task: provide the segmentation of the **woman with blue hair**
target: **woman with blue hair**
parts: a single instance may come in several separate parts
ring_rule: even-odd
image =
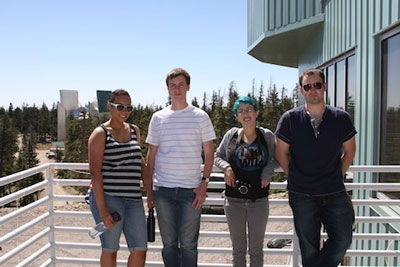
[[[217,150],[215,157],[215,165],[224,171],[224,177],[226,185],[224,208],[230,233],[233,249],[233,267],[246,267],[247,239],[250,258],[250,267],[256,267],[263,266],[263,244],[267,221],[269,214],[269,204],[268,200],[269,186],[274,170],[278,165],[274,158],[274,152],[275,148],[274,139],[274,135],[270,130],[260,127],[256,127],[256,122],[259,112],[257,103],[251,97],[240,97],[235,103],[233,108],[237,121],[241,124],[241,128],[234,127],[225,134]]]

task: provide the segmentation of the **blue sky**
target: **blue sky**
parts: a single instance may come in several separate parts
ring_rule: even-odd
[[[192,80],[189,102],[195,95],[201,103],[205,91],[209,99],[213,90],[226,94],[231,81],[235,81],[240,94],[244,95],[251,90],[253,77],[258,88],[262,80],[267,87],[271,81],[281,88],[283,85],[290,90],[295,86],[298,74],[297,69],[283,67],[262,63],[247,54],[247,0],[192,0],[102,1],[80,0],[58,1],[26,1],[1,1],[0,6],[0,90],[2,94],[0,106],[8,107],[10,101],[15,107],[24,104],[41,106],[43,102],[50,106],[58,101],[60,89],[78,90],[80,105],[95,100],[97,90],[112,90],[118,88],[124,88],[130,92],[133,103],[163,105],[167,100],[167,90],[165,84],[165,76],[172,68],[183,67],[191,74]]]

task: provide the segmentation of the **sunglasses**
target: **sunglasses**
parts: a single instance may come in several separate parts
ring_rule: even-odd
[[[310,90],[313,87],[319,90],[320,89],[322,88],[323,84],[320,82],[314,82],[316,83],[312,83],[303,85],[304,92],[305,90],[306,92]]]
[[[116,109],[116,110],[121,111],[125,110],[129,112],[131,112],[133,110],[133,106],[129,104],[127,105],[117,104],[110,102],[108,103]]]

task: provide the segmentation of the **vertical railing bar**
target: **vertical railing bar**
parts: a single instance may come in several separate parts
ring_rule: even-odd
[[[50,215],[48,221],[48,226],[50,230],[48,234],[48,238],[50,246],[51,246],[49,251],[50,253],[50,259],[51,261],[50,266],[55,266],[56,253],[55,248],[54,227],[54,214],[53,205],[54,201],[53,186],[53,169],[48,166],[46,170],[46,178],[48,181],[47,193],[49,198],[49,201],[47,205],[47,208]]]
[[[297,235],[295,228],[294,226],[293,228],[293,241],[292,239],[293,247],[293,261],[292,263],[293,267],[299,267],[299,262],[300,254],[299,243]]]

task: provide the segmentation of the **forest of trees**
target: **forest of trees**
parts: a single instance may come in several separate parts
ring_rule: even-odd
[[[12,104],[7,109],[0,107],[0,177],[39,165],[36,150],[37,144],[57,140],[57,109],[55,105],[50,109],[44,104],[39,108],[35,106],[26,106],[14,108]],[[231,81],[226,95],[215,91],[209,96],[205,92],[201,101],[194,97],[191,104],[200,108],[207,112],[213,123],[217,137],[214,147],[217,147],[226,131],[232,127],[238,124],[232,111],[233,105],[239,96],[235,83]],[[65,143],[65,158],[57,157],[57,161],[70,162],[88,162],[88,139],[93,129],[108,119],[108,114],[83,114],[79,120],[70,115],[67,121],[67,139]],[[259,125],[274,131],[279,119],[283,113],[293,107],[297,100],[287,94],[287,89],[283,88],[279,90],[273,84],[266,91],[262,82],[256,89],[253,80],[253,87],[248,95],[256,100],[260,109],[258,120]],[[148,106],[136,105],[127,122],[137,124],[141,131],[143,154],[147,154],[147,146],[144,141],[147,135],[147,129],[152,115],[155,111],[160,110],[164,106]],[[0,197],[38,182],[44,179],[40,174],[23,180],[14,184],[0,187]],[[58,171],[58,177],[71,179],[89,177],[81,173],[74,172]],[[30,203],[36,196],[29,195],[22,200],[22,204]],[[278,175],[275,179],[281,180],[283,178]]]
[[[30,107],[26,106],[14,108],[11,103],[7,110],[1,106],[0,111],[0,177],[4,176],[37,166],[39,162],[37,158],[36,149],[38,142],[44,142],[47,140],[54,140],[57,135],[57,111],[54,104],[50,111],[44,103],[40,108],[34,106]],[[43,180],[42,174],[38,174],[25,179],[21,180],[13,184],[0,187],[0,196],[3,196]],[[27,204],[33,201],[38,195],[32,194],[25,197],[21,200],[21,205]]]

